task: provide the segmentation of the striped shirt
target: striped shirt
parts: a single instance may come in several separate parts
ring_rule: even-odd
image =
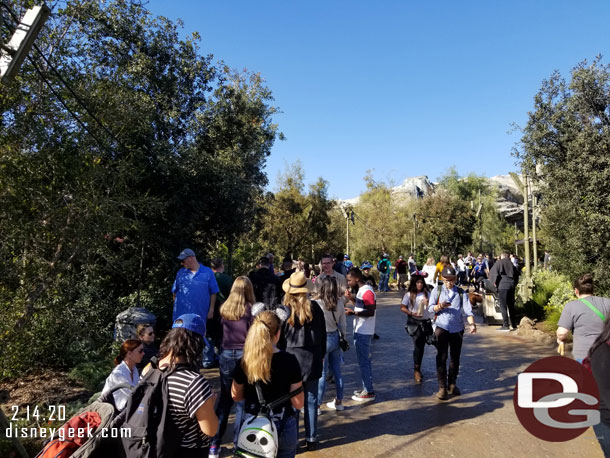
[[[204,377],[197,372],[192,370],[180,370],[168,376],[169,412],[172,420],[183,436],[181,444],[181,448],[204,448],[209,446],[210,438],[203,433],[195,416],[198,409],[212,396],[212,392],[208,382]]]

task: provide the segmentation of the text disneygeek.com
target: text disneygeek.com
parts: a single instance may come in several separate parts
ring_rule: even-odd
[[[89,427],[75,428],[49,428],[27,427],[10,427],[5,429],[5,438],[9,438],[51,439],[49,440],[58,439],[61,441],[72,440],[75,438],[89,438],[99,434],[102,438],[131,438],[131,429],[125,428],[93,428]]]

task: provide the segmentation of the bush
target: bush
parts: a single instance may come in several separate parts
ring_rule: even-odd
[[[113,369],[113,363],[109,360],[102,360],[100,361],[94,361],[81,363],[75,366],[69,373],[69,378],[84,385],[87,388],[93,391],[100,390],[102,387],[105,380]]]

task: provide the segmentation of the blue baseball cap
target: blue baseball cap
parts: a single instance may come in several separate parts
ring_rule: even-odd
[[[186,259],[187,257],[196,256],[194,251],[191,249],[187,249],[189,248],[185,249],[178,255],[177,259],[182,260]]]
[[[196,314],[185,314],[178,317],[174,322],[172,328],[184,328],[196,333],[197,333],[203,337],[205,337],[206,327],[206,322],[200,315]]]
[[[361,265],[360,269],[364,270],[365,269],[370,269],[372,268],[372,264],[370,262],[366,261]]]

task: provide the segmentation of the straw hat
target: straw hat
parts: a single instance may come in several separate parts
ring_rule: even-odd
[[[292,274],[289,279],[285,280],[282,286],[283,290],[287,293],[294,294],[311,292],[313,289],[313,285],[312,281],[308,279],[302,271],[300,271]]]

